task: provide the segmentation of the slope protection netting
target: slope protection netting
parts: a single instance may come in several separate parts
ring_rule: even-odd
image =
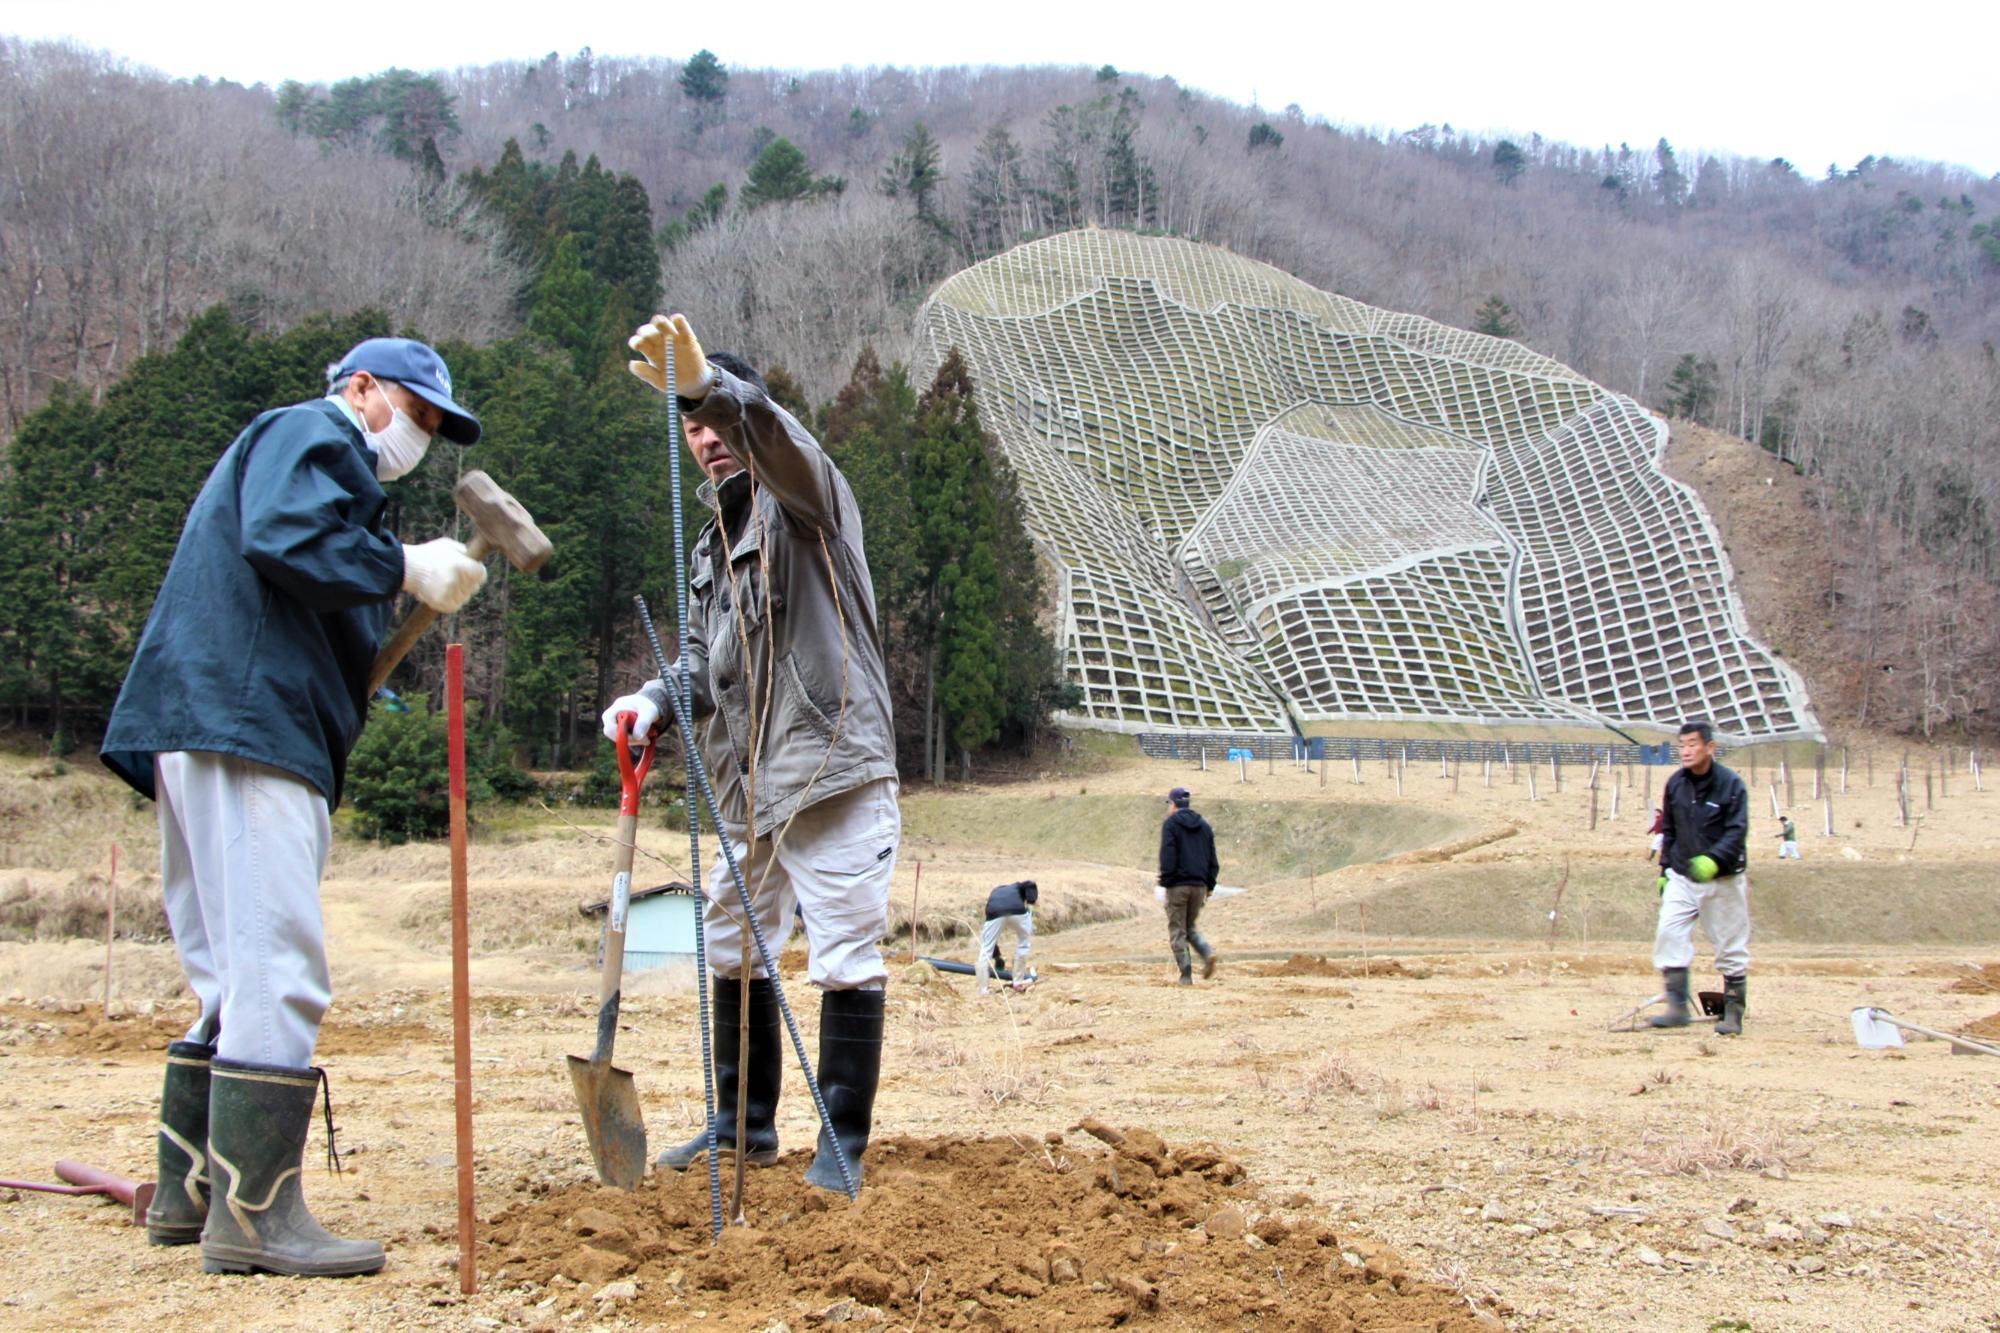
[[[932,370],[955,345],[972,370],[983,419],[1016,470],[1032,535],[1060,572],[1066,669],[1084,692],[1083,721],[1143,730],[1259,729],[1355,717],[1533,723],[1589,719],[1659,725],[1701,714],[1735,737],[1814,732],[1798,680],[1748,634],[1716,535],[1693,495],[1657,469],[1664,429],[1638,406],[1517,345],[1319,292],[1276,270],[1197,243],[1088,229],[1029,244],[965,270],[939,287],[918,317],[918,355]]]

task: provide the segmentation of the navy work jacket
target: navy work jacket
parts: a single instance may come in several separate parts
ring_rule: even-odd
[[[387,498],[375,475],[374,455],[340,405],[322,398],[262,414],[228,447],[196,498],[114,707],[102,747],[103,762],[144,795],[154,797],[154,754],[186,750],[236,755],[296,774],[338,806],[348,753],[365,723],[367,679],[405,575],[402,545],[383,528]]]

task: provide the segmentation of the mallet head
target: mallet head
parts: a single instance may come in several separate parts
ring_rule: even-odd
[[[541,568],[551,557],[553,546],[522,505],[480,469],[464,473],[454,489],[454,498],[460,510],[471,520],[478,535],[489,549],[501,551],[513,567],[523,572],[532,572]]]

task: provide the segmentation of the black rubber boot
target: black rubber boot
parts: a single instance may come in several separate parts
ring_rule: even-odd
[[[341,1239],[324,1230],[307,1210],[300,1183],[305,1143],[323,1076],[320,1070],[261,1065],[216,1058],[211,1065],[209,1136],[213,1200],[200,1240],[205,1273],[269,1273],[297,1276],[348,1276],[377,1272],[386,1260],[379,1242]],[[329,1156],[333,1156],[329,1113]]]
[[[212,1045],[183,1040],[170,1044],[162,1093],[157,1148],[157,1191],[146,1213],[147,1239],[154,1245],[182,1245],[199,1241],[208,1210],[208,1131]]]
[[[1669,968],[1662,971],[1667,1004],[1665,1012],[1649,1018],[1649,1026],[1655,1028],[1679,1028],[1688,1026],[1691,1022],[1689,1003],[1689,968]]]
[[[1734,1036],[1741,1035],[1747,995],[1747,974],[1733,977],[1724,976],[1724,997],[1723,1016],[1713,1029],[1717,1035]]]
[[[749,989],[748,1099],[745,1120],[748,1147],[746,1163],[767,1167],[778,1161],[779,1151],[775,1120],[782,1080],[782,1045],[780,1017],[770,979],[752,979]],[[736,1139],[741,1003],[740,980],[714,975],[711,983],[714,1072],[716,1083],[715,1140],[720,1151],[734,1151]],[[684,1171],[705,1155],[709,1143],[707,1133],[699,1133],[684,1143],[664,1150],[655,1161],[658,1168]]]
[[[839,990],[822,994],[818,1075],[830,1125],[844,1154],[857,1192],[862,1183],[862,1161],[871,1131],[873,1105],[879,1085],[883,1042],[885,993],[881,991]],[[826,1128],[822,1127],[815,1156],[805,1175],[806,1182],[822,1189],[847,1192]]]

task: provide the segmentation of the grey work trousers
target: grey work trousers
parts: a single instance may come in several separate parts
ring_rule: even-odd
[[[1208,896],[1207,886],[1201,882],[1190,882],[1166,886],[1166,905],[1171,950],[1180,970],[1187,973],[1191,968],[1190,947],[1205,960],[1212,951],[1210,945],[1196,928],[1196,922]]]

